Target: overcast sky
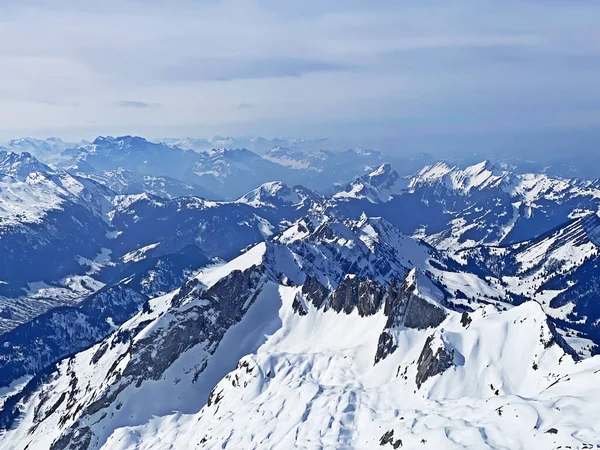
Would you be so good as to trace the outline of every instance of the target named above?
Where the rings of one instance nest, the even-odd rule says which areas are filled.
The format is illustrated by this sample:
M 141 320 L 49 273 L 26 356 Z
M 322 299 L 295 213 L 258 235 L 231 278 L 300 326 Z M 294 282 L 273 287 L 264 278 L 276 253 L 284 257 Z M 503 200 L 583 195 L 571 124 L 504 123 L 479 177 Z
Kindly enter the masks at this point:
M 452 1 L 428 2 L 329 0 L 312 1 L 266 0 L 215 1 L 211 0 L 100 0 L 93 2 L 70 0 L 1 0 L 0 11 L 0 138 L 11 138 L 26 135 L 89 138 L 99 134 L 140 134 L 153 137 L 230 135 L 366 137 L 402 134 L 489 133 L 594 128 L 600 124 L 600 2 L 572 0 L 524 1 Z

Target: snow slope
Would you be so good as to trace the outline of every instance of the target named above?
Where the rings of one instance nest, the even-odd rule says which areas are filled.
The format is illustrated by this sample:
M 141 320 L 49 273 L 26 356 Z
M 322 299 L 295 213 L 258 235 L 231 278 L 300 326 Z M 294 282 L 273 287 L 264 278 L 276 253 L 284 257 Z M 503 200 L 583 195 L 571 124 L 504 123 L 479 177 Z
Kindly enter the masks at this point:
M 264 261 L 267 248 L 263 245 L 243 260 L 233 262 L 218 274 L 202 275 L 177 292 L 151 301 L 148 309 L 124 325 L 106 341 L 62 362 L 54 373 L 30 389 L 30 394 L 21 401 L 22 417 L 0 440 L 0 448 L 23 449 L 104 448 L 109 449 L 266 448 L 405 448 L 543 448 L 596 446 L 600 438 L 597 403 L 600 392 L 597 388 L 600 364 L 596 357 L 577 363 L 537 303 L 529 302 L 505 312 L 488 305 L 470 313 L 457 313 L 442 306 L 440 293 L 413 270 L 400 290 L 388 292 L 384 305 L 365 317 L 355 308 L 349 312 L 337 311 L 326 302 L 316 308 L 304 287 L 271 282 L 258 266 Z M 394 333 L 394 344 L 383 358 L 376 360 L 384 332 Z M 442 314 L 435 322 L 409 322 L 426 311 L 425 303 Z M 304 304 L 302 312 L 296 307 L 298 300 Z

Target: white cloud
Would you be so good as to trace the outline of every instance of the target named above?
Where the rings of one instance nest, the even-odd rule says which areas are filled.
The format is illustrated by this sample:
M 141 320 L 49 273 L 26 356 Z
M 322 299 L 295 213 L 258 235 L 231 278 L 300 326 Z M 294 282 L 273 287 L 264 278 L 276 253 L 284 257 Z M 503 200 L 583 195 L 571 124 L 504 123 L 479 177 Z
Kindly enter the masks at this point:
M 467 125 L 470 118 L 494 117 L 485 126 L 505 127 L 526 126 L 521 118 L 512 121 L 513 113 L 543 104 L 544 113 L 531 116 L 535 126 L 557 126 L 570 110 L 578 117 L 591 110 L 588 103 L 600 100 L 596 81 L 600 42 L 595 22 L 598 6 L 580 2 L 444 2 L 423 4 L 415 2 L 310 1 L 294 3 L 281 0 L 172 1 L 106 1 L 98 2 L 6 0 L 0 7 L 0 134 L 10 137 L 26 134 L 86 135 L 139 131 L 154 135 L 252 132 L 258 134 L 293 134 L 306 131 L 318 116 L 321 132 L 340 133 L 345 121 L 370 123 L 360 131 L 365 135 L 376 132 L 371 125 L 378 120 L 400 123 L 418 117 L 423 130 L 448 129 L 460 114 Z M 588 102 L 584 112 L 573 100 L 555 117 L 547 109 L 562 109 L 565 97 Z

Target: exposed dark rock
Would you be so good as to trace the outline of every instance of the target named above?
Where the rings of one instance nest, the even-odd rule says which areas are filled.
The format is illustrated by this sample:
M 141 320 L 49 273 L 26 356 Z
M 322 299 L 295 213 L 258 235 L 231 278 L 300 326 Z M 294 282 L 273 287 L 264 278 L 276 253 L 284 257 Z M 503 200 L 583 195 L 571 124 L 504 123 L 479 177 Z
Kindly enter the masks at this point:
M 400 439 L 394 440 L 394 430 L 390 430 L 385 433 L 384 434 L 380 439 L 380 446 L 383 446 L 389 444 L 393 447 L 391 448 L 397 449 L 401 447 L 402 445 L 402 440 Z
M 397 349 L 393 329 L 403 327 L 421 329 L 436 327 L 442 323 L 447 315 L 442 307 L 422 297 L 419 293 L 416 286 L 415 274 L 411 272 L 400 286 L 396 280 L 392 282 L 386 296 L 384 312 L 388 318 L 385 327 L 380 336 L 377 351 L 375 357 L 375 364 L 384 359 Z M 420 277 L 425 275 L 416 274 Z
M 182 286 L 177 294 L 173 297 L 171 301 L 171 305 L 176 307 L 181 305 L 181 303 L 200 283 L 198 279 L 194 278 L 189 280 Z
M 330 307 L 337 312 L 342 312 L 349 314 L 356 308 L 361 316 L 368 316 L 376 313 L 379 309 L 384 296 L 384 289 L 379 283 L 369 280 L 361 281 L 356 277 L 346 277 L 334 292 L 330 295 Z
M 463 312 L 461 316 L 461 322 L 462 326 L 466 328 L 472 321 L 471 317 L 469 316 L 468 312 Z
M 218 386 L 214 386 L 216 387 L 211 390 L 207 403 L 207 406 L 212 406 L 217 404 L 221 401 L 223 397 L 223 393 L 221 389 L 218 393 L 217 390 Z
M 298 315 L 303 316 L 307 315 L 308 313 L 305 307 L 302 299 L 300 295 L 296 295 L 292 304 L 293 311 L 298 314 Z
M 66 397 L 66 392 L 63 392 L 55 404 L 46 412 L 45 417 L 41 420 L 44 420 L 56 411 L 61 404 L 62 404 Z
M 427 301 L 416 295 L 411 294 L 407 304 L 405 315 L 404 324 L 407 328 L 424 329 L 434 327 L 436 327 L 442 323 L 446 317 L 446 312 L 441 308 Z
M 356 277 L 346 277 L 334 291 L 331 295 L 329 306 L 338 313 L 343 311 L 347 314 L 350 314 L 356 306 L 358 301 L 358 290 L 360 282 Z
M 309 275 L 307 276 L 302 288 L 302 293 L 306 298 L 310 302 L 317 308 L 321 307 L 327 298 L 330 292 L 324 285 L 319 282 L 317 278 Z
M 418 294 L 415 283 L 410 273 L 399 288 L 397 288 L 397 283 L 392 283 L 389 290 L 386 298 L 385 313 L 388 317 L 386 328 L 390 328 L 398 326 L 404 326 L 409 328 L 424 329 L 432 327 L 436 327 L 443 322 L 447 315 L 443 308 L 425 299 Z
M 386 432 L 385 432 L 381 438 L 380 439 L 380 445 L 382 446 L 393 442 L 394 430 L 390 430 Z
M 448 349 L 444 346 L 441 346 L 434 352 L 431 346 L 434 339 L 434 335 L 428 337 L 417 362 L 417 372 L 415 380 L 418 388 L 428 379 L 434 376 L 442 373 L 449 368 L 453 366 L 454 353 L 454 349 Z
M 376 364 L 394 352 L 397 348 L 394 338 L 387 330 L 384 330 L 379 337 L 378 346 L 375 357 L 375 364 Z
M 360 316 L 367 316 L 375 314 L 379 309 L 384 297 L 385 292 L 384 287 L 378 283 L 367 280 L 359 284 L 357 308 Z
M 84 427 L 82 428 L 77 428 L 62 436 L 51 445 L 50 450 L 71 450 L 88 449 L 91 442 L 92 434 L 89 427 Z
M 248 307 L 253 303 L 257 289 L 264 283 L 263 275 L 263 269 L 254 267 L 243 272 L 239 271 L 232 272 L 205 292 L 194 292 L 189 300 L 193 300 L 196 295 L 200 298 L 212 300 L 210 306 L 199 306 L 195 305 L 185 310 L 172 312 L 178 322 L 178 327 L 171 327 L 168 336 L 161 336 L 151 335 L 135 343 L 132 347 L 132 360 L 123 372 L 123 376 L 143 377 L 145 379 L 159 379 L 162 374 L 182 353 L 206 339 L 218 343 L 226 330 L 232 325 L 240 321 Z M 217 323 L 213 324 L 211 314 L 217 315 Z

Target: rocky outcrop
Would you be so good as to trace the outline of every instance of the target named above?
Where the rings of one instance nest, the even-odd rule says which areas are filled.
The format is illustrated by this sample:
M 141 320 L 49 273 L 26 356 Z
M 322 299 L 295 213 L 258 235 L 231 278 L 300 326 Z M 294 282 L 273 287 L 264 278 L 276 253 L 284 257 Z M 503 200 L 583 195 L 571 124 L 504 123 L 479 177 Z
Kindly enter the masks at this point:
M 388 319 L 385 327 L 379 339 L 375 360 L 375 364 L 384 359 L 396 350 L 395 334 L 394 330 L 402 327 L 418 329 L 424 329 L 436 327 L 445 320 L 447 313 L 439 302 L 443 302 L 443 295 L 424 274 L 412 269 L 401 285 L 394 281 L 390 286 L 386 296 L 384 312 Z
M 301 295 L 297 294 L 294 299 L 292 303 L 292 307 L 294 312 L 299 315 L 301 316 L 305 316 L 309 313 L 308 312 L 305 305 Z
M 394 337 L 390 331 L 386 329 L 381 334 L 378 341 L 378 345 L 375 357 L 375 364 L 376 364 L 394 352 L 395 352 L 398 346 L 397 345 Z
M 552 321 L 547 316 L 546 321 L 546 325 L 548 329 L 550 336 L 544 336 L 543 333 L 540 337 L 540 341 L 544 346 L 544 348 L 548 348 L 555 344 L 559 346 L 564 352 L 572 357 L 575 361 L 579 361 L 581 357 L 565 340 L 556 329 Z
M 380 361 L 396 350 L 395 329 L 403 327 L 418 329 L 424 329 L 436 327 L 446 319 L 447 313 L 442 305 L 444 297 L 441 291 L 423 274 L 413 269 L 401 284 L 394 279 L 388 289 L 379 283 L 368 279 L 362 281 L 356 275 L 347 275 L 335 290 L 331 293 L 314 277 L 308 276 L 302 288 L 302 296 L 294 299 L 292 306 L 295 312 L 302 316 L 307 314 L 306 305 L 303 300 L 313 304 L 317 308 L 323 307 L 342 313 L 349 314 L 356 310 L 361 317 L 373 315 L 383 307 L 387 320 L 386 325 L 379 338 L 378 347 L 375 358 L 375 363 Z
M 419 357 L 417 364 L 417 373 L 415 379 L 416 384 L 419 389 L 425 381 L 434 376 L 441 374 L 449 368 L 453 366 L 454 354 L 453 349 L 449 349 L 441 339 L 435 339 L 432 334 L 427 339 Z
M 386 328 L 390 328 L 400 326 L 404 326 L 408 328 L 421 329 L 436 327 L 446 318 L 447 314 L 441 305 L 435 301 L 443 299 L 442 295 L 436 299 L 429 298 L 425 292 L 439 292 L 430 280 L 422 273 L 413 270 L 407 276 L 402 284 L 398 287 L 396 282 L 392 283 L 386 297 L 385 310 L 388 320 L 386 324 Z M 423 289 L 424 293 L 419 290 Z
M 317 278 L 309 275 L 308 274 L 302 288 L 302 293 L 308 301 L 314 305 L 317 309 L 321 307 L 324 303 L 330 293 L 330 292 L 324 285 L 319 282 Z
M 386 446 L 388 443 L 392 448 L 396 449 L 400 448 L 402 445 L 402 440 L 400 439 L 394 439 L 394 430 L 389 430 L 381 437 L 379 442 L 380 446 Z
M 385 294 L 385 290 L 383 286 L 376 282 L 367 280 L 359 284 L 357 307 L 358 311 L 361 316 L 367 316 L 375 314 L 379 309 L 383 301 Z
M 378 283 L 370 280 L 360 281 L 356 276 L 347 276 L 338 287 L 331 295 L 329 302 L 329 306 L 338 313 L 343 311 L 344 313 L 349 314 L 356 308 L 361 316 L 368 316 L 376 313 L 379 309 L 385 293 L 384 287 Z

